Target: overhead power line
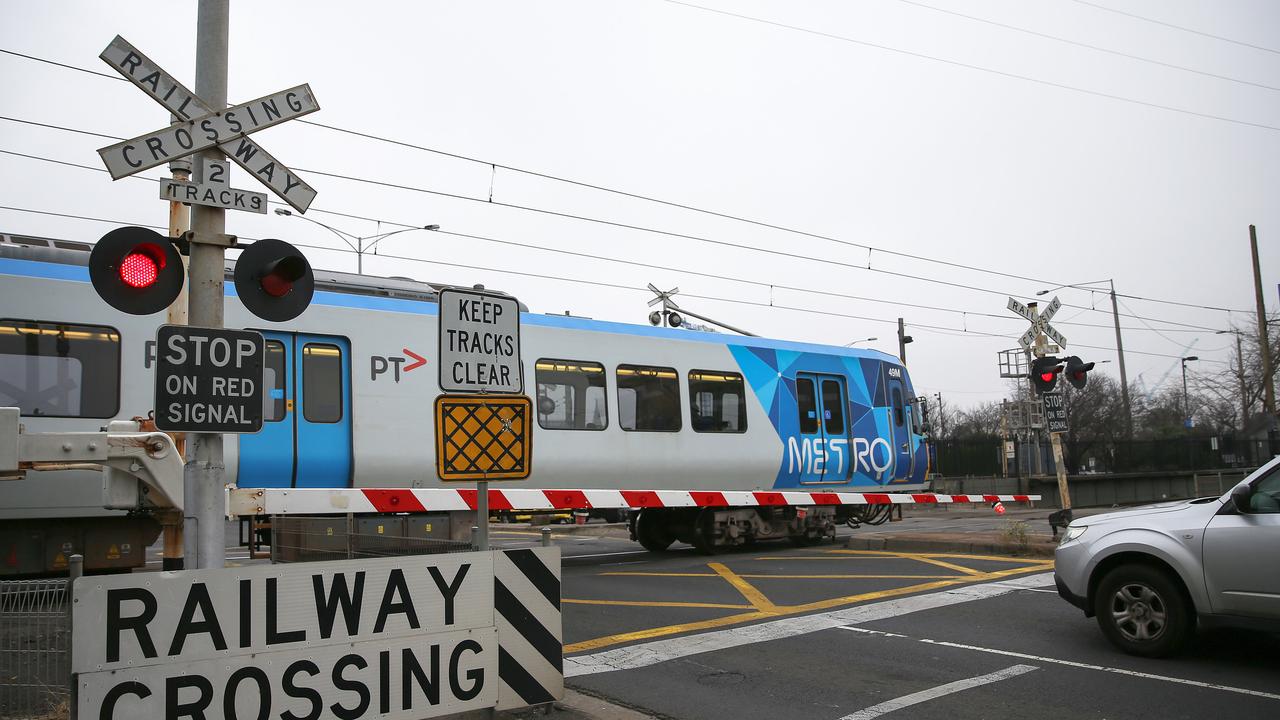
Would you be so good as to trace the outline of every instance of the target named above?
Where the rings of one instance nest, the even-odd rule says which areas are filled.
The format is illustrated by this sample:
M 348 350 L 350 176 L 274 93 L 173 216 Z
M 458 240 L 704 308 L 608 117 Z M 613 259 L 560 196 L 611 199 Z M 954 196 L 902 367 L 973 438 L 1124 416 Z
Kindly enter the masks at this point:
M 310 120 L 299 119 L 295 122 L 332 131 L 491 167 L 494 171 L 498 169 L 612 194 L 765 228 L 905 258 L 1041 284 L 1065 287 L 1069 284 L 973 266 L 840 239 L 768 222 L 707 209 L 632 192 L 615 189 L 604 186 L 454 153 L 399 140 L 325 124 Z M 1150 302 L 1223 312 L 1252 312 L 1247 310 L 1240 310 L 1120 293 L 1116 296 Z M 0 52 L 69 69 L 125 82 L 123 78 L 0 48 Z M 19 122 L 26 122 L 46 127 L 119 140 L 122 138 L 10 118 L 4 118 Z
M 932 278 L 817 257 L 663 230 L 570 214 L 545 209 L 487 200 L 427 188 L 423 188 L 298 167 L 298 171 L 338 179 L 474 202 L 479 202 L 532 212 L 687 239 L 693 241 L 821 264 L 859 270 L 1001 296 L 1008 294 L 997 290 Z M 1216 328 L 1134 315 L 1125 316 L 1196 330 L 1216 331 Z M 63 161 L 48 160 L 59 164 L 102 172 L 102 169 Z M 0 153 L 40 160 L 47 160 L 37 156 L 0 149 Z M 1064 304 L 1064 307 L 1076 307 L 1086 311 L 1105 312 L 1086 306 L 1076 306 Z M 417 226 L 380 220 L 375 221 L 405 227 Z
M 1005 77 L 1137 105 L 1245 126 L 1280 132 L 1280 126 L 1270 125 L 1155 103 L 1030 76 L 907 50 L 804 27 L 676 0 L 662 0 L 668 3 L 707 12 L 731 17 L 854 44 Z
M 1120 57 L 1212 78 L 1274 91 L 1280 91 L 1279 87 L 1199 70 L 1192 68 L 1119 51 L 1065 38 L 980 17 L 970 15 L 912 0 L 897 0 L 899 2 L 929 10 L 1050 40 Z
M 1174 24 L 1145 16 L 1132 13 L 1085 0 L 1072 0 L 1079 4 L 1088 6 L 1109 12 L 1193 34 L 1275 54 L 1280 54 L 1280 50 L 1249 43 Z

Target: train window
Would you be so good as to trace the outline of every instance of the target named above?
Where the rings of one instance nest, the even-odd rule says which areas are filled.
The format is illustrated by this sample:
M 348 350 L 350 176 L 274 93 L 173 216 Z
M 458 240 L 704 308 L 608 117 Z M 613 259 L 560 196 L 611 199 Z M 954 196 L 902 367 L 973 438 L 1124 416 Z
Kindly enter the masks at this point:
M 924 413 L 924 405 L 920 402 L 913 402 L 908 405 L 913 408 L 911 414 L 912 429 L 913 433 L 917 435 L 923 434 L 922 421 L 922 416 Z
M 813 380 L 806 378 L 797 378 L 796 383 L 797 404 L 799 415 L 800 433 L 809 435 L 818 433 L 818 426 L 816 394 Z
M 742 433 L 746 431 L 746 408 L 743 377 L 736 373 L 700 370 L 691 370 L 688 375 L 692 428 L 698 432 Z
M 23 416 L 113 418 L 119 410 L 120 364 L 120 334 L 115 328 L 100 326 L 7 319 L 0 321 L 0 406 L 18 407 Z
M 539 425 L 544 429 L 567 430 L 604 430 L 608 424 L 604 366 L 599 363 L 569 360 L 539 359 L 534 366 L 537 388 L 537 413 Z
M 903 405 L 903 399 L 902 394 L 899 388 L 895 387 L 892 390 L 892 401 L 894 416 L 894 421 L 896 426 L 901 427 L 904 425 L 905 419 Z
M 845 435 L 844 415 L 845 399 L 841 390 L 841 383 L 835 380 L 822 380 L 822 402 L 826 435 L 830 437 L 839 437 Z
M 337 423 L 343 418 L 343 390 L 341 349 L 334 345 L 309 343 L 304 346 L 302 362 L 302 388 L 304 417 L 307 421 L 317 423 Z
M 286 363 L 284 346 L 282 342 L 275 340 L 267 340 L 265 344 L 264 379 L 264 422 L 277 422 L 285 419 L 285 401 Z
M 627 365 L 619 365 L 617 371 L 619 424 L 625 431 L 648 431 L 677 432 L 682 428 L 678 376 L 674 368 Z

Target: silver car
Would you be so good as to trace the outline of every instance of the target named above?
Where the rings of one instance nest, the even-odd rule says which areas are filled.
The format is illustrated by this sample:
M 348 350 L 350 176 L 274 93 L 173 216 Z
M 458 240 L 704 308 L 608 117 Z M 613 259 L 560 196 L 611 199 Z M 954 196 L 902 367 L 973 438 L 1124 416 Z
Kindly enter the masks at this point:
M 1198 627 L 1233 625 L 1280 633 L 1280 456 L 1254 472 L 1224 496 L 1161 504 L 1077 519 L 1069 524 L 1055 557 L 1055 578 L 1059 595 L 1096 619 L 1107 638 L 1127 653 L 1153 657 L 1175 654 Z

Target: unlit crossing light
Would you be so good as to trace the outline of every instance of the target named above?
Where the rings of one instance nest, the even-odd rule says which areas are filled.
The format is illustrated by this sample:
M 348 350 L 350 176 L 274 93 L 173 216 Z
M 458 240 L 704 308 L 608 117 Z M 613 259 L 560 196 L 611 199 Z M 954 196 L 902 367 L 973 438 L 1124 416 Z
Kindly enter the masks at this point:
M 314 292 L 314 276 L 309 263 L 298 249 L 286 242 L 274 239 L 262 239 L 248 246 L 237 260 L 234 274 L 236 291 L 245 307 L 260 318 L 275 322 L 284 322 L 297 317 L 308 307 Z

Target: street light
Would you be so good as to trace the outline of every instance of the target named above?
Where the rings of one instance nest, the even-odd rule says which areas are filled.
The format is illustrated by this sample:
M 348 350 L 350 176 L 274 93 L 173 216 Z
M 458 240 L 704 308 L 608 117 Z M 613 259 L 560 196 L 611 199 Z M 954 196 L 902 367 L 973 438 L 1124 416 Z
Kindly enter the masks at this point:
M 1190 426 L 1190 421 L 1189 406 L 1187 394 L 1186 367 L 1186 363 L 1190 361 L 1197 361 L 1200 359 L 1196 356 L 1181 357 L 1181 363 L 1183 390 L 1184 418 L 1184 425 L 1189 432 Z
M 359 236 L 343 231 L 302 215 L 296 215 L 290 210 L 283 208 L 276 208 L 275 214 L 287 217 L 296 217 L 307 221 L 331 231 L 336 235 L 357 254 L 357 274 L 362 274 L 362 261 L 364 253 L 374 248 L 379 242 L 393 235 L 414 230 L 423 230 L 436 231 L 440 229 L 439 224 L 431 224 L 420 227 L 407 227 L 392 231 L 366 236 Z M 367 246 L 364 242 L 372 240 Z M 346 238 L 354 240 L 354 244 Z
M 1115 292 L 1113 279 L 1102 280 L 1083 283 L 1061 285 L 1057 287 L 1038 291 L 1036 295 L 1041 296 L 1059 289 L 1070 287 L 1079 289 L 1098 290 L 1097 288 L 1090 288 L 1086 286 L 1099 284 L 1105 282 L 1109 284 L 1109 291 L 1113 312 L 1113 317 L 1117 348 L 1123 402 L 1126 425 L 1127 437 L 1132 437 L 1132 422 L 1131 405 L 1124 358 L 1123 344 L 1118 310 L 1117 297 Z
M 1237 346 L 1237 378 L 1239 383 L 1241 403 L 1240 431 L 1243 438 L 1248 421 L 1248 409 L 1249 401 L 1245 381 L 1245 375 L 1243 363 L 1242 332 L 1234 329 L 1216 331 L 1215 334 L 1225 334 L 1229 333 L 1235 335 Z
M 858 343 L 863 342 L 873 342 L 879 339 L 876 337 L 869 337 L 869 338 L 854 340 L 850 342 L 845 344 L 844 347 L 851 347 Z

